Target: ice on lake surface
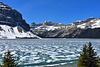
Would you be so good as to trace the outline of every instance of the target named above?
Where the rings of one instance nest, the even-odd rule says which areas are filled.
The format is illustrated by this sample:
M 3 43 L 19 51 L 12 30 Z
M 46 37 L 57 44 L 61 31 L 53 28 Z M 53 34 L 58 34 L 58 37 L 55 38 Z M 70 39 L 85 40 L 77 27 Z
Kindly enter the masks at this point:
M 18 65 L 27 66 L 39 66 L 48 65 L 46 66 L 52 65 L 56 65 L 60 64 L 71 63 L 76 62 L 79 57 L 82 50 L 82 48 L 84 44 L 88 44 L 90 41 L 92 44 L 92 45 L 95 49 L 95 50 L 98 54 L 99 57 L 100 55 L 100 39 L 16 39 L 14 40 L 0 40 L 0 64 L 2 61 L 2 57 L 3 59 L 4 53 L 8 50 L 10 50 L 14 56 L 18 63 Z

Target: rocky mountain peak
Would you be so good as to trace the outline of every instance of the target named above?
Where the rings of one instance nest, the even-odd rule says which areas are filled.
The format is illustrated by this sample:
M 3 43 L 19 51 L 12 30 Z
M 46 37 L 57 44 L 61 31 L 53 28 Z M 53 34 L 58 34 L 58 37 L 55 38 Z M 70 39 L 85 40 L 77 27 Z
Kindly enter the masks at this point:
M 91 17 L 87 19 L 86 20 L 73 22 L 73 24 L 78 25 L 89 22 L 94 19 L 96 18 L 93 17 Z
M 44 21 L 41 23 L 49 23 L 51 21 Z
M 82 21 L 88 22 L 96 18 L 92 17 L 91 17 L 85 20 Z
M 30 28 L 28 24 L 26 22 L 22 17 L 21 12 L 20 14 L 17 10 L 13 9 L 7 5 L 1 2 L 0 3 L 0 24 L 3 24 L 11 26 L 20 26 L 26 30 L 29 30 Z
M 54 23 L 50 21 L 45 21 L 41 23 L 43 25 L 52 26 Z
M 32 25 L 36 25 L 36 23 L 34 22 L 32 23 L 30 24 Z
M 7 7 L 7 5 L 1 2 L 0 3 L 0 7 Z
M 1 2 L 0 3 L 0 9 L 7 10 L 12 10 L 10 9 L 12 8 L 7 5 Z

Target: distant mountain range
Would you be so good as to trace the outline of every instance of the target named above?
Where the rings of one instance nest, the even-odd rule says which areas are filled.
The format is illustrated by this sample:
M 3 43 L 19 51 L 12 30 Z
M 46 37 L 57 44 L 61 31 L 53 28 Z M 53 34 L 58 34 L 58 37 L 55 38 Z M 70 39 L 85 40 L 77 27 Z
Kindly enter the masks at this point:
M 66 24 L 54 23 L 56 22 L 45 21 L 39 24 L 37 24 L 33 22 L 30 26 L 33 33 L 43 38 L 100 38 L 100 18 L 94 18 L 93 17 L 86 19 L 87 20 L 73 22 L 73 23 L 65 25 Z
M 7 5 L 2 3 L 1 1 L 0 4 L 0 38 L 14 39 L 17 38 L 100 38 L 100 18 L 94 18 L 92 17 L 82 21 L 77 21 L 70 24 L 63 24 L 49 21 L 45 21 L 39 24 L 37 24 L 34 22 L 31 24 L 30 25 L 26 23 L 26 22 L 22 17 L 21 12 L 20 14 L 17 10 L 13 9 Z

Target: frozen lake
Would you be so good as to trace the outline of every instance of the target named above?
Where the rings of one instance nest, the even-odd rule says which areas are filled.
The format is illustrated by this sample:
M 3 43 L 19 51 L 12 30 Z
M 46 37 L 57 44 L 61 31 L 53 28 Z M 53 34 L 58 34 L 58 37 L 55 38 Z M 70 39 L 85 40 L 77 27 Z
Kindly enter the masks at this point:
M 76 62 L 79 57 L 82 50 L 82 48 L 84 44 L 89 44 L 87 43 L 91 42 L 93 47 L 94 47 L 96 52 L 97 52 L 98 56 L 100 56 L 100 39 L 16 39 L 14 40 L 0 40 L 0 61 L 1 61 L 0 63 L 2 63 L 2 59 L 4 55 L 4 53 L 8 50 L 10 50 L 14 56 L 18 63 L 18 65 L 23 65 L 20 67 L 25 66 L 49 66 L 61 64 L 71 63 Z

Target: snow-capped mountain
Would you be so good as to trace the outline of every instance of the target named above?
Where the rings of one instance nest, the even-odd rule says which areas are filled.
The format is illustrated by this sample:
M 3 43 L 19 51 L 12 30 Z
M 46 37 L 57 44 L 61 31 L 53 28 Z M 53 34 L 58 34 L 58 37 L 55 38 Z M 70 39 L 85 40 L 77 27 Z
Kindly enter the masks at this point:
M 48 36 L 49 32 L 60 30 L 58 31 L 61 31 L 63 29 L 67 29 L 68 26 L 64 24 L 52 22 L 48 21 L 45 21 L 39 24 L 34 23 L 34 22 L 30 25 L 31 29 L 33 32 L 35 34 L 41 37 L 48 37 L 49 35 Z M 54 38 L 54 36 L 51 32 L 50 34 L 51 36 L 49 37 L 53 36 Z M 54 32 L 54 34 L 55 34 L 55 33 Z
M 82 29 L 87 28 L 95 29 L 96 28 L 100 28 L 100 18 L 95 18 L 97 19 L 93 19 L 87 23 L 84 23 L 77 26 L 77 27 Z
M 65 25 L 65 24 L 58 23 L 47 21 L 45 21 L 39 24 L 34 23 L 34 22 L 30 25 L 26 23 L 26 22 L 22 17 L 21 12 L 20 14 L 17 10 L 13 9 L 7 5 L 2 3 L 1 1 L 0 4 L 0 38 L 14 39 L 15 38 L 41 38 L 39 37 L 48 38 L 100 38 L 100 18 L 94 18 L 92 17 L 82 21 L 77 21 L 70 24 Z
M 41 37 L 46 38 L 100 38 L 99 33 L 100 35 L 100 18 L 96 18 L 90 17 L 92 18 L 89 18 L 85 20 L 81 21 L 77 21 L 67 25 L 53 22 L 47 21 L 45 21 L 39 24 L 33 23 L 30 25 L 31 29 L 34 33 L 35 34 Z
M 25 23 L 27 22 L 22 18 L 22 16 L 17 10 L 13 9 L 7 5 L 2 3 L 1 1 L 0 4 L 0 38 L 14 39 L 17 38 L 41 38 L 35 35 L 30 31 L 30 27 L 29 24 Z
M 40 29 L 44 30 L 48 30 L 48 31 L 57 29 L 66 28 L 67 26 L 65 24 L 57 23 L 49 21 L 45 21 L 39 24 L 37 24 L 34 22 L 30 25 L 31 29 L 37 29 L 40 30 L 38 29 L 42 30 Z

